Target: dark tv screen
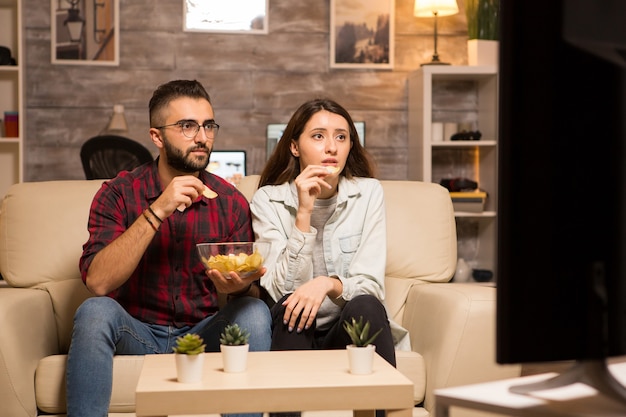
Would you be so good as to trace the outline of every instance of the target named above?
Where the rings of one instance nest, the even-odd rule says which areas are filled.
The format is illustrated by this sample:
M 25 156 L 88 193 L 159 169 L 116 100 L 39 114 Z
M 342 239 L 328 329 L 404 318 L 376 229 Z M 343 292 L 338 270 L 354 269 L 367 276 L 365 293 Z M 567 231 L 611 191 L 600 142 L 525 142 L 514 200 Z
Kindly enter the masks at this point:
M 626 2 L 598 2 L 594 0 L 554 0 L 540 2 L 501 0 L 499 151 L 497 321 L 497 362 L 504 363 L 601 360 L 626 354 L 626 115 L 624 82 L 626 51 L 626 26 L 614 21 L 626 15 Z

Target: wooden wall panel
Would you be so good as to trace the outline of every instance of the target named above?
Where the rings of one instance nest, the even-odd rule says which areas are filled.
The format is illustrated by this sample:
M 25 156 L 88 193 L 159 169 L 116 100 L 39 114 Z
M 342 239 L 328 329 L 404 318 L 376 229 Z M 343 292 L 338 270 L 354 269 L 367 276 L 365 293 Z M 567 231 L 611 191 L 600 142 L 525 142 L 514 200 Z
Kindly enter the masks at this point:
M 155 150 L 147 134 L 148 126 L 147 102 L 157 85 L 172 79 L 189 78 L 200 80 L 210 92 L 221 129 L 215 149 L 246 149 L 248 156 L 248 173 L 259 173 L 265 161 L 265 137 L 267 123 L 285 123 L 294 110 L 306 99 L 318 96 L 332 97 L 346 107 L 355 119 L 366 121 L 366 146 L 377 160 L 380 179 L 407 179 L 407 75 L 422 63 L 430 60 L 433 50 L 433 19 L 416 19 L 412 14 L 413 0 L 396 0 L 395 35 L 395 66 L 394 70 L 334 69 L 329 68 L 329 48 L 330 0 L 315 0 L 315 5 L 305 0 L 270 0 L 269 31 L 267 35 L 195 33 L 182 31 L 182 0 L 120 0 L 120 65 L 116 67 L 52 65 L 50 57 L 50 0 L 25 0 L 26 76 L 26 98 L 25 181 L 84 178 L 79 156 L 80 145 L 90 137 L 98 134 L 108 121 L 114 103 L 123 104 L 130 127 L 129 136 Z M 466 49 L 467 30 L 462 0 L 458 0 L 461 14 L 439 19 L 439 50 L 442 60 L 459 65 L 467 64 Z

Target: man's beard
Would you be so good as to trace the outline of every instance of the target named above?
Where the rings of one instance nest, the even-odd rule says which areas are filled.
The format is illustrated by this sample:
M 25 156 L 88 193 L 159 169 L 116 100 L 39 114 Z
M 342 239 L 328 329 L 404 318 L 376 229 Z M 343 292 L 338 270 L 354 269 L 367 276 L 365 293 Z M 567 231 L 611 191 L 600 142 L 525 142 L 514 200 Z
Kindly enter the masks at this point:
M 163 137 L 164 148 L 166 152 L 167 164 L 177 171 L 189 174 L 204 170 L 208 166 L 210 158 L 210 149 L 202 144 L 198 144 L 187 150 L 187 151 L 184 155 L 183 150 L 173 147 L 167 138 Z M 190 155 L 192 151 L 203 149 L 207 150 L 207 157 L 205 161 L 198 161 Z

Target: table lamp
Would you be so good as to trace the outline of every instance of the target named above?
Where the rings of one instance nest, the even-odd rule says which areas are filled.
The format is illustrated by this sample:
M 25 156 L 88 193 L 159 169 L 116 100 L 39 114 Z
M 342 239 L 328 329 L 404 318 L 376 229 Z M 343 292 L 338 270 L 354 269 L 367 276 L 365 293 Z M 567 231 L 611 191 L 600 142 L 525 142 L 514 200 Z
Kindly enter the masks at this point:
M 113 108 L 113 112 L 110 119 L 108 123 L 100 134 L 124 134 L 128 132 L 128 127 L 126 119 L 124 113 L 124 106 L 120 104 L 116 104 Z
M 431 62 L 425 63 L 420 65 L 449 65 L 449 63 L 441 62 L 437 51 L 437 20 L 438 16 L 448 16 L 458 13 L 458 6 L 456 0 L 415 0 L 414 7 L 414 17 L 429 17 L 434 16 L 434 53 Z

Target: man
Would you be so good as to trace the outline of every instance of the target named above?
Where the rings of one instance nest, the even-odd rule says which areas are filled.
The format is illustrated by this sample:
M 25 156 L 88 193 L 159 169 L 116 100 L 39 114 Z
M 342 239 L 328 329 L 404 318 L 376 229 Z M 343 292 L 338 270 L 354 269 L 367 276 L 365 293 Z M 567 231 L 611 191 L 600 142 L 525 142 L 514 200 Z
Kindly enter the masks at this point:
M 82 278 L 87 288 L 96 296 L 85 301 L 76 312 L 67 368 L 67 401 L 69 417 L 107 417 L 112 387 L 112 364 L 114 354 L 154 354 L 171 353 L 176 338 L 190 332 L 198 333 L 205 341 L 207 351 L 219 351 L 219 335 L 227 324 L 236 323 L 250 332 L 250 350 L 269 350 L 271 340 L 270 315 L 266 303 L 249 295 L 258 289 L 254 283 L 265 271 L 243 279 L 233 272 L 228 280 L 215 270 L 206 271 L 196 251 L 196 242 L 253 241 L 249 208 L 246 198 L 226 181 L 205 171 L 218 129 L 208 93 L 198 81 L 177 80 L 158 86 L 149 103 L 151 139 L 160 152 L 157 160 L 105 182 L 93 199 L 89 219 L 90 238 L 84 245 L 80 265 Z M 218 311 L 217 292 L 229 294 L 229 302 Z

